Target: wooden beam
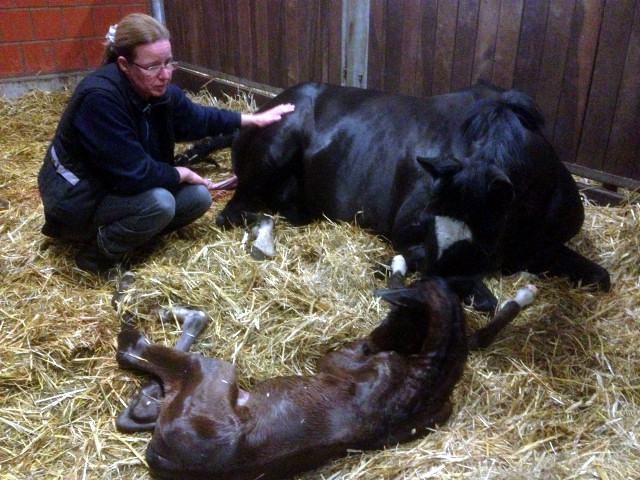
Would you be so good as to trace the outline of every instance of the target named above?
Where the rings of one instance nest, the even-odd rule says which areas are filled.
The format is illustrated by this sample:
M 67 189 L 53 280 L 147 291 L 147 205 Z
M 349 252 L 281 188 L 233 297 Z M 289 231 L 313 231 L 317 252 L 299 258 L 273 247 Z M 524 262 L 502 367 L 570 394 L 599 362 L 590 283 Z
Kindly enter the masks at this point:
M 342 85 L 367 88 L 368 55 L 369 31 L 370 4 L 370 0 L 343 0 L 342 9 Z
M 253 94 L 258 106 L 277 95 L 282 89 L 238 78 L 230 75 L 193 65 L 181 63 L 179 69 L 174 72 L 172 81 L 182 88 L 189 91 L 196 92 L 204 88 L 209 91 L 212 95 L 220 97 L 224 95 L 235 96 L 239 93 Z

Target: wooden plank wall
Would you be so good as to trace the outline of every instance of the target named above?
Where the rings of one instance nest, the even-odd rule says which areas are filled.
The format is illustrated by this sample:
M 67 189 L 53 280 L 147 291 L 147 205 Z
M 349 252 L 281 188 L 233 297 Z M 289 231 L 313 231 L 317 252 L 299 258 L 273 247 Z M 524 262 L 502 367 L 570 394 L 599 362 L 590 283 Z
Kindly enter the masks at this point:
M 607 183 L 634 188 L 640 185 L 640 0 L 370 0 L 367 87 L 418 96 L 433 95 L 459 89 L 483 78 L 505 88 L 516 87 L 533 96 L 546 117 L 545 131 L 563 160 L 571 164 L 577 173 Z M 304 80 L 340 83 L 342 0 L 164 0 L 167 24 L 174 35 L 174 55 L 180 60 L 253 81 L 283 88 Z
M 182 61 L 268 85 L 282 88 L 307 79 L 340 84 L 341 53 L 341 26 L 342 0 L 164 0 L 166 22 L 173 36 L 174 56 Z

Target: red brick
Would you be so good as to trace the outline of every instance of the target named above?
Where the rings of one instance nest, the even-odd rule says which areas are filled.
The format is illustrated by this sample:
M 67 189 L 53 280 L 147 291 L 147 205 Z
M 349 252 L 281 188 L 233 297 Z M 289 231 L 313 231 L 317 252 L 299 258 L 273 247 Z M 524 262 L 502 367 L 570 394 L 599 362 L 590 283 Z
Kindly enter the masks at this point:
M 22 74 L 24 73 L 22 52 L 19 45 L 4 45 L 0 44 L 0 76 L 9 76 Z
M 11 42 L 29 40 L 33 39 L 33 34 L 30 15 L 28 10 L 25 9 L 21 10 L 11 10 L 3 11 L 0 17 L 0 41 L 5 42 Z
M 112 3 L 107 0 L 48 0 L 48 6 L 89 6 L 99 4 L 105 4 Z M 118 0 L 114 3 L 119 3 L 122 1 Z
M 86 67 L 86 63 L 83 46 L 83 43 L 81 39 L 76 39 L 74 40 L 64 40 L 55 42 L 57 64 L 59 71 L 85 69 Z
M 28 8 L 41 7 L 45 7 L 49 5 L 48 0 L 16 0 L 15 2 L 17 7 L 24 7 Z
M 75 7 L 73 8 L 66 8 L 62 9 L 64 31 L 66 38 L 88 37 L 95 35 L 91 13 L 91 7 Z
M 63 21 L 62 11 L 58 8 L 53 9 L 31 9 L 31 15 L 34 31 L 34 38 L 38 40 L 53 39 L 60 39 L 64 38 Z
M 121 5 L 120 8 L 121 14 L 121 18 L 131 13 L 143 13 L 150 14 L 147 4 L 141 3 L 136 3 L 129 5 Z M 123 1 L 119 3 L 124 3 Z
M 23 44 L 23 49 L 25 61 L 25 69 L 27 73 L 48 72 L 46 73 L 54 72 L 56 69 L 55 48 L 51 42 L 31 42 Z
M 15 7 L 15 0 L 0 0 L 0 8 L 6 8 Z
M 97 6 L 93 8 L 93 18 L 94 30 L 96 35 L 106 35 L 110 26 L 118 23 L 121 17 L 119 9 L 117 5 L 112 5 L 108 6 Z
M 103 44 L 104 38 L 100 37 L 101 38 L 86 39 L 84 42 L 84 48 L 86 56 L 87 62 L 87 67 L 92 68 L 99 66 L 101 62 L 104 50 L 104 46 Z

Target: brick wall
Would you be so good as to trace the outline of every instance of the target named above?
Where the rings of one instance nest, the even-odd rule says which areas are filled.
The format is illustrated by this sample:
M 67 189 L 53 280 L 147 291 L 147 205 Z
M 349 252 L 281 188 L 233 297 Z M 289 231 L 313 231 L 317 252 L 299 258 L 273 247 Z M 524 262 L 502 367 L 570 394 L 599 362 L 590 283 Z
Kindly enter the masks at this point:
M 104 37 L 110 25 L 117 23 L 120 18 L 129 13 L 136 12 L 150 13 L 150 1 L 140 0 L 0 0 L 0 78 L 69 72 L 90 69 L 99 65 L 103 50 Z

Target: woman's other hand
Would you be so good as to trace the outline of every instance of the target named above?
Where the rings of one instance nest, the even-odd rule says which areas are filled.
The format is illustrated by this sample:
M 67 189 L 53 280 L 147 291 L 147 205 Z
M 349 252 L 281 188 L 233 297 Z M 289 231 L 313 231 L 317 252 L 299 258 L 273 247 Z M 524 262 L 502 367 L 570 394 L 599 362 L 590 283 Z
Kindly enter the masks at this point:
M 215 186 L 212 180 L 203 178 L 199 175 L 193 171 L 188 168 L 178 166 L 174 167 L 178 172 L 180 176 L 180 183 L 196 184 L 204 185 L 207 189 L 211 189 Z

